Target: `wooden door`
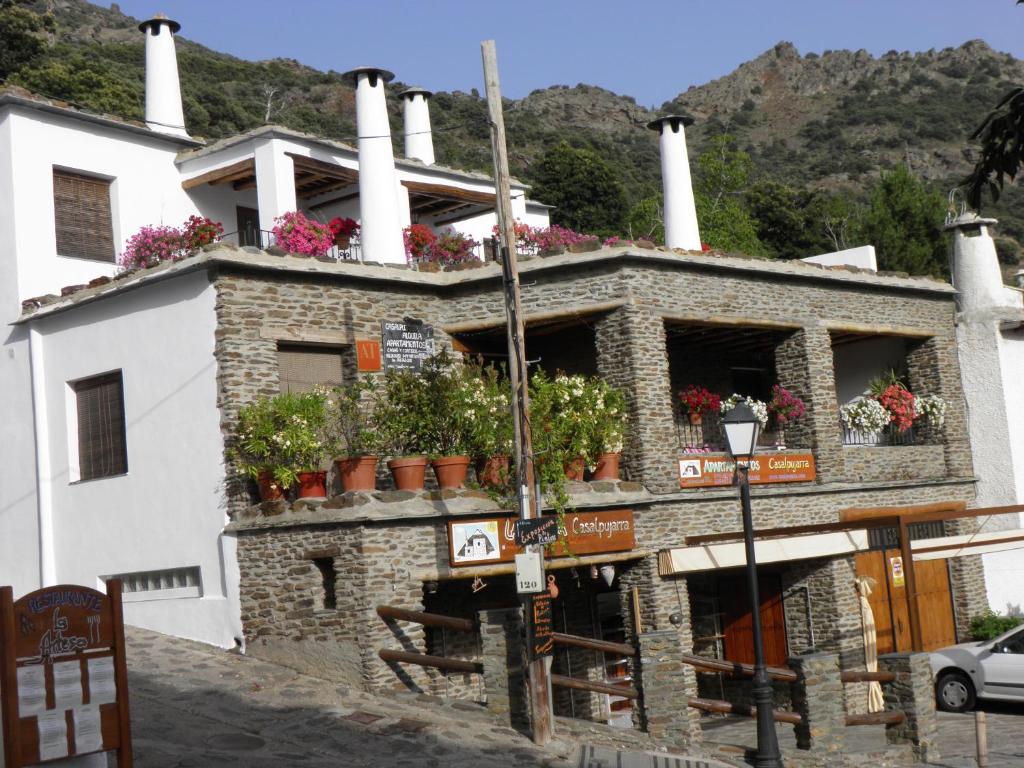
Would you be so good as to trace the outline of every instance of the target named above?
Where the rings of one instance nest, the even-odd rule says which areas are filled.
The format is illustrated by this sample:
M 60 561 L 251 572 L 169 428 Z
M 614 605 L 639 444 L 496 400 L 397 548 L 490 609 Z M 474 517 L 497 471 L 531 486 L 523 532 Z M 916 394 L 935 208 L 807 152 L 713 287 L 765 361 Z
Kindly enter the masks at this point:
M 912 638 L 906 586 L 894 577 L 894 558 L 905 569 L 899 549 L 889 549 L 861 553 L 855 556 L 856 575 L 874 578 L 875 585 L 869 599 L 875 621 L 879 654 L 912 650 Z M 954 644 L 956 640 L 946 560 L 915 561 L 918 614 L 920 618 L 923 650 L 928 651 Z
M 725 658 L 729 661 L 754 664 L 754 652 L 752 618 L 746 573 L 721 577 L 719 584 L 719 591 L 724 617 L 723 626 Z M 785 666 L 788 657 L 781 585 L 781 579 L 778 574 L 763 574 L 759 574 L 760 614 L 766 663 L 770 665 Z

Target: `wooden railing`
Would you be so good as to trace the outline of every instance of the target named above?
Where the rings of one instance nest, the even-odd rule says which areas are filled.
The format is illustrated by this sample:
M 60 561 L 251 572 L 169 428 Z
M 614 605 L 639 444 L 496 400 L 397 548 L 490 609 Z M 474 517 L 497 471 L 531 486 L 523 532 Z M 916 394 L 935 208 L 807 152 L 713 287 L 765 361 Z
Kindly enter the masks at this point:
M 378 656 L 383 660 L 387 662 L 409 663 L 415 665 L 435 668 L 447 671 L 470 673 L 483 673 L 483 667 L 481 663 L 417 653 L 387 649 L 379 649 Z
M 434 668 L 446 671 L 483 674 L 483 667 L 482 663 L 458 659 L 453 659 L 421 653 L 388 649 L 380 649 L 377 654 L 382 660 L 392 663 L 405 663 Z M 382 605 L 377 607 L 376 612 L 382 619 L 407 621 L 424 625 L 466 632 L 476 631 L 476 622 L 468 619 L 405 609 L 393 606 Z
M 689 707 L 700 709 L 706 711 L 752 717 L 756 717 L 756 707 L 721 700 L 701 698 L 689 698 L 687 702 Z M 800 723 L 802 719 L 799 713 L 777 710 L 773 710 L 772 714 L 775 721 L 796 725 Z
M 469 619 L 404 609 L 392 606 L 381 605 L 377 607 L 376 612 L 381 618 L 400 620 L 459 631 L 472 632 L 476 630 L 476 623 Z

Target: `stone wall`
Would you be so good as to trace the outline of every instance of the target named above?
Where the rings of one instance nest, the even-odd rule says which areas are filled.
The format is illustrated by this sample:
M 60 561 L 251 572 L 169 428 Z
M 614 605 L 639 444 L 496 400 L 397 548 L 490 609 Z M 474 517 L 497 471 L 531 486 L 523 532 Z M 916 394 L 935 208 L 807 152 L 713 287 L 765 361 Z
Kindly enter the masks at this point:
M 908 445 L 906 446 L 843 446 L 843 456 L 847 474 L 851 477 L 856 477 L 866 481 L 912 480 L 918 478 L 941 478 L 946 476 L 946 451 L 943 445 Z

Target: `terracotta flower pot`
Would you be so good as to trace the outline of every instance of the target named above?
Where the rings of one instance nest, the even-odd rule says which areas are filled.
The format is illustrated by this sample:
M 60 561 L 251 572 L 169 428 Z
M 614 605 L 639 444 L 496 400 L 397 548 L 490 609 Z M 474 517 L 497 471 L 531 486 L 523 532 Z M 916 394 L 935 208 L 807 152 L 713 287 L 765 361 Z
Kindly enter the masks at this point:
M 266 501 L 276 501 L 284 498 L 284 490 L 281 485 L 274 480 L 273 474 L 270 470 L 265 470 L 260 472 L 257 479 L 261 500 Z
M 510 457 L 502 455 L 478 458 L 475 465 L 477 480 L 482 487 L 498 487 L 503 485 L 507 482 L 509 475 Z
M 563 469 L 567 480 L 574 481 L 583 481 L 585 468 L 585 457 L 578 456 L 572 459 L 568 459 L 563 462 Z
M 297 498 L 323 498 L 327 497 L 326 482 L 327 471 L 311 471 L 309 472 L 298 472 L 298 485 Z
M 344 491 L 371 491 L 375 489 L 376 471 L 378 456 L 354 456 L 339 458 L 335 460 Z
M 338 248 L 342 250 L 346 250 L 350 247 L 351 239 L 351 235 L 340 235 L 340 234 L 335 237 L 335 244 Z
M 470 456 L 451 456 L 437 458 L 431 462 L 440 489 L 448 489 L 457 488 L 463 485 L 465 481 L 470 461 Z
M 387 462 L 397 490 L 423 490 L 427 460 L 424 456 L 393 459 Z
M 604 453 L 597 456 L 597 464 L 592 476 L 592 480 L 619 480 L 620 453 Z
M 694 426 L 702 425 L 702 414 L 698 412 L 690 412 L 688 415 L 689 419 L 689 423 Z

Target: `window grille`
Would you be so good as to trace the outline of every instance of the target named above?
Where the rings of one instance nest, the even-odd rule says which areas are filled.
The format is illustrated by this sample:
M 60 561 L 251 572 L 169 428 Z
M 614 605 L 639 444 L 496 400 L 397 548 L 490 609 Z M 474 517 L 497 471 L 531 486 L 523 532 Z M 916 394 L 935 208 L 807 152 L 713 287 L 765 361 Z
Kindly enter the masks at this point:
M 317 385 L 336 386 L 343 384 L 343 348 L 281 344 L 278 348 L 278 361 L 281 393 L 294 393 L 309 392 Z
M 103 577 L 104 582 L 113 579 L 121 579 L 123 586 L 124 594 L 134 594 L 150 592 L 166 592 L 172 590 L 184 590 L 194 596 L 201 596 L 201 572 L 198 566 L 169 569 L 126 573 L 112 575 Z

